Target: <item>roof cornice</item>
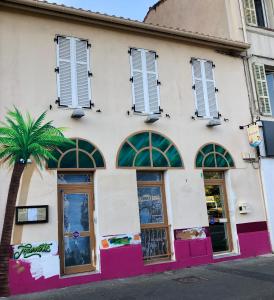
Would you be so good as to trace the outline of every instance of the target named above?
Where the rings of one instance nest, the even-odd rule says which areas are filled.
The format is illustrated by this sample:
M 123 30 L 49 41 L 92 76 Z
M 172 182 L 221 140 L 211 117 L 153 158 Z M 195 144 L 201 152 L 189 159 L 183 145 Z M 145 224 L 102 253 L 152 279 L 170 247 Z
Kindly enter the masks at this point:
M 230 40 L 192 32 L 183 30 L 178 28 L 172 28 L 150 24 L 132 20 L 93 12 L 55 4 L 49 3 L 45 1 L 23 0 L 1 0 L 0 7 L 5 7 L 36 13 L 42 14 L 64 19 L 79 21 L 98 26 L 101 26 L 113 29 L 129 31 L 131 32 L 169 39 L 201 45 L 220 50 L 227 50 L 239 52 L 245 51 L 251 46 L 248 44 L 243 42 Z

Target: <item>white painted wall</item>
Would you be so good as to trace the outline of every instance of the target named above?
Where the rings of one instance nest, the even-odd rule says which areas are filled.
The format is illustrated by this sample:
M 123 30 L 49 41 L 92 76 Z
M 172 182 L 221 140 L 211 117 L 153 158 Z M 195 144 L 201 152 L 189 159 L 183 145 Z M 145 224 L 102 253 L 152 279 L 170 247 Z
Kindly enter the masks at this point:
M 274 191 L 273 187 L 274 175 L 274 159 L 272 158 L 261 158 L 261 175 L 263 187 L 264 195 L 268 224 L 268 228 L 270 236 L 272 248 L 272 251 L 274 251 Z

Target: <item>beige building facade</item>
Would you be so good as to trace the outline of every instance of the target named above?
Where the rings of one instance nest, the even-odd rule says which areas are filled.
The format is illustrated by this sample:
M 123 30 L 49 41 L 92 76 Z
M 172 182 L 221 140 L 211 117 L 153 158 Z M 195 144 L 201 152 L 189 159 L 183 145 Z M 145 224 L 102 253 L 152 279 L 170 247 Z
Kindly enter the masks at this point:
M 15 224 L 13 232 L 14 257 L 11 261 L 11 289 L 14 294 L 36 291 L 105 279 L 130 276 L 218 261 L 230 258 L 248 257 L 270 252 L 266 222 L 267 218 L 261 184 L 259 164 L 242 158 L 255 156 L 255 152 L 249 145 L 246 133 L 238 127 L 250 123 L 249 95 L 241 53 L 249 48 L 240 27 L 235 33 L 227 21 L 217 34 L 211 31 L 209 35 L 194 33 L 200 27 L 184 30 L 170 24 L 172 28 L 121 19 L 56 5 L 28 0 L 5 0 L 0 3 L 0 39 L 5 42 L 0 44 L 0 119 L 4 120 L 5 113 L 14 106 L 36 117 L 47 109 L 47 118 L 57 126 L 66 127 L 66 135 L 76 141 L 76 148 L 60 149 L 55 153 L 59 163 L 50 162 L 44 170 L 39 170 L 34 163 L 28 164 L 23 176 L 16 206 L 29 224 Z M 0 229 L 2 225 L 11 170 L 3 165 L 0 170 Z M 50 253 L 38 253 L 36 259 L 28 259 L 20 249 L 27 247 L 34 249 L 46 243 Z M 48 206 L 48 221 L 44 223 L 34 222 L 40 205 Z M 237 2 L 218 1 L 220 11 L 228 17 Z M 154 23 L 154 8 L 146 18 L 147 23 Z M 169 0 L 155 8 L 158 13 Z M 13 266 L 20 264 L 23 269 L 19 273 Z M 23 277 L 26 284 L 18 286 L 19 279 Z M 78 116 L 84 112 L 84 116 L 76 119 L 73 114 Z M 26 211 L 31 205 L 34 210 Z M 254 237 L 258 242 L 254 246 Z
M 273 206 L 274 201 L 272 184 L 273 172 L 273 141 L 272 137 L 273 133 L 274 90 L 273 81 L 273 51 L 274 43 L 273 36 L 274 20 L 273 18 L 274 8 L 272 0 L 249 0 L 227 1 L 203 1 L 203 5 L 197 1 L 192 2 L 186 1 L 166 0 L 168 1 L 159 1 L 155 6 L 151 8 L 146 17 L 144 22 L 155 24 L 178 27 L 183 29 L 196 28 L 199 32 L 216 36 L 237 37 L 236 39 L 245 41 L 250 44 L 250 48 L 242 55 L 246 72 L 246 80 L 248 88 L 252 120 L 260 127 L 261 135 L 263 141 L 259 148 L 259 156 L 261 177 L 262 179 L 264 196 L 268 218 L 268 225 L 273 248 L 274 235 L 273 234 L 274 223 Z M 193 21 L 185 21 L 189 16 L 187 11 L 193 9 L 195 15 L 203 14 L 204 23 L 201 22 L 199 17 Z M 212 19 L 213 5 L 217 14 L 217 18 Z M 220 17 L 218 26 L 213 22 Z

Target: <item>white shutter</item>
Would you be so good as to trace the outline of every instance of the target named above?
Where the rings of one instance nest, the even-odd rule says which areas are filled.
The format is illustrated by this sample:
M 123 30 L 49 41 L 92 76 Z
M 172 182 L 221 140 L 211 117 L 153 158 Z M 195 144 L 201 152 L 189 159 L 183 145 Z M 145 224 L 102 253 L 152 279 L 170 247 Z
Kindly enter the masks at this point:
M 158 77 L 157 72 L 156 56 L 155 52 L 150 51 L 143 49 L 133 49 L 132 47 L 130 56 L 131 68 L 132 84 L 133 102 L 136 112 L 144 113 L 146 114 L 159 113 L 160 102 L 159 97 Z
M 195 98 L 197 114 L 199 117 L 203 117 L 207 115 L 206 111 L 206 107 L 204 91 L 203 83 L 202 68 L 202 63 L 200 60 L 194 59 L 192 61 L 192 67 L 193 81 L 195 94 Z
M 196 109 L 198 117 L 217 118 L 220 116 L 218 111 L 216 93 L 212 62 L 204 60 L 198 59 L 192 59 L 192 71 L 193 81 L 195 96 Z
M 208 106 L 208 110 L 209 116 L 214 118 L 218 118 L 219 116 L 217 105 L 216 93 L 215 86 L 213 71 L 213 66 L 212 62 L 208 61 L 204 61 L 203 63 L 204 65 L 204 69 L 206 85 L 207 97 Z
M 78 107 L 89 108 L 91 99 L 91 90 L 89 74 L 89 49 L 86 41 L 71 37 L 58 37 L 57 42 L 57 64 L 58 68 L 57 77 L 58 91 L 59 105 L 74 108 Z
M 142 50 L 140 49 L 131 49 L 131 54 L 130 58 L 131 64 L 132 88 L 134 109 L 137 112 L 145 113 L 146 111 L 145 101 L 144 88 L 143 70 L 142 55 Z
M 261 114 L 265 115 L 269 115 L 271 116 L 272 114 L 269 96 L 268 89 L 267 81 L 266 77 L 265 68 L 263 64 L 254 63 L 253 65 L 254 77 L 256 84 L 256 88 L 259 105 L 260 110 Z
M 72 75 L 71 77 L 72 69 L 72 59 L 71 46 L 71 42 L 70 38 L 64 37 L 58 37 L 57 44 L 57 65 L 58 69 L 57 74 L 57 85 L 58 91 L 59 105 L 64 106 L 72 106 L 73 101 L 72 90 Z
M 160 106 L 159 93 L 158 78 L 156 60 L 156 56 L 155 52 L 147 51 L 145 52 L 146 60 L 146 71 L 147 79 L 148 99 L 148 103 L 149 113 L 159 113 Z
M 79 40 L 75 40 L 76 56 L 76 70 L 77 90 L 78 106 L 84 108 L 88 108 L 90 107 L 91 95 L 90 87 L 89 70 L 89 50 L 87 45 L 87 41 Z
M 254 0 L 243 0 L 244 2 L 244 6 L 246 21 L 247 24 L 250 25 L 257 26 L 257 21 L 256 10 Z

